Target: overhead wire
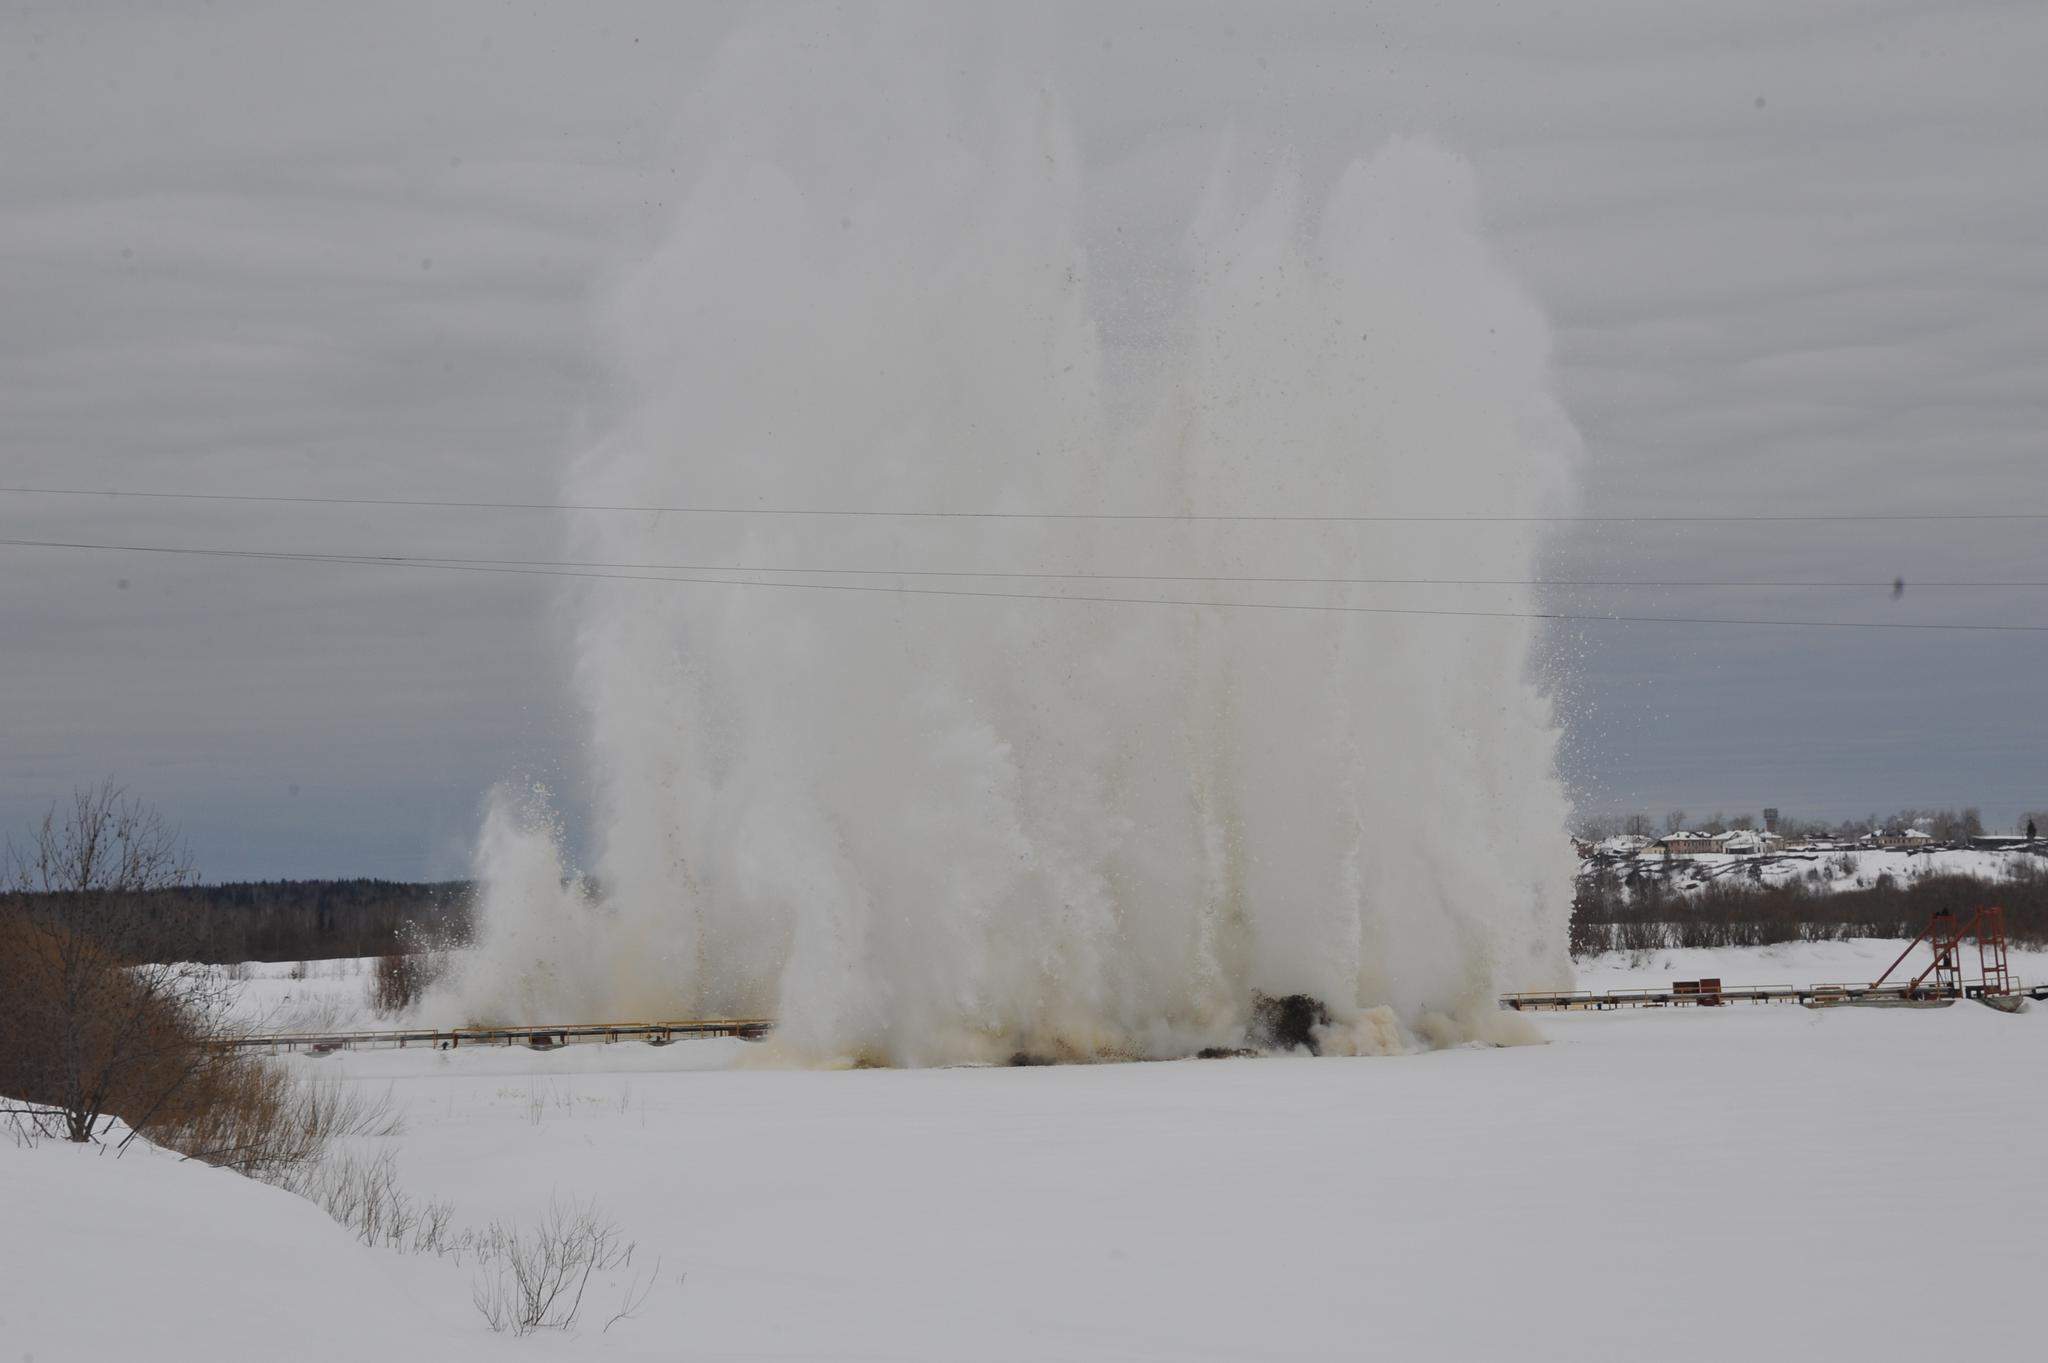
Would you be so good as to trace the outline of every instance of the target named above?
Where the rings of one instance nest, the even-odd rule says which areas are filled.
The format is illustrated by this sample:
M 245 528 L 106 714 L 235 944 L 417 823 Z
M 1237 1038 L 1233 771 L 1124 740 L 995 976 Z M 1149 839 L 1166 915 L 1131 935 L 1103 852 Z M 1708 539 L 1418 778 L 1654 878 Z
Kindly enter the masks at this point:
M 745 573 L 843 576 L 1216 583 L 1255 585 L 1477 586 L 1594 589 L 1880 589 L 2048 589 L 2048 580 L 1936 580 L 1907 582 L 1902 579 L 1824 580 L 1767 580 L 1543 578 L 1498 578 L 1272 575 L 1213 573 L 1168 574 L 1098 571 L 875 567 L 698 563 L 656 563 L 632 561 L 499 558 L 432 554 L 374 554 L 304 550 L 276 551 L 207 547 L 154 546 L 14 538 L 0 540 L 0 546 L 113 550 L 255 557 L 307 558 L 325 561 L 705 573 Z
M 1497 515 L 1482 513 L 1254 513 L 1025 511 L 969 509 L 896 509 L 594 503 L 189 492 L 35 486 L 0 486 L 0 494 L 215 502 L 568 512 L 826 518 L 958 519 L 1012 521 L 1195 522 L 1371 524 L 1780 523 L 2048 522 L 2048 512 L 1980 511 L 1886 513 L 1650 513 Z
M 1349 604 L 1214 600 L 1065 593 L 1036 593 L 855 583 L 790 582 L 755 578 L 674 576 L 662 574 L 485 564 L 426 558 L 67 541 L 0 539 L 0 547 L 46 548 L 311 562 L 532 576 L 938 597 L 985 600 L 1024 600 L 1223 609 L 1335 613 L 1379 616 L 1527 620 L 1570 622 L 1877 630 L 1927 630 L 2022 633 L 2048 633 L 2048 625 L 1961 622 L 1809 620 L 1702 616 L 1627 615 L 1553 611 L 1512 611 L 1376 606 Z

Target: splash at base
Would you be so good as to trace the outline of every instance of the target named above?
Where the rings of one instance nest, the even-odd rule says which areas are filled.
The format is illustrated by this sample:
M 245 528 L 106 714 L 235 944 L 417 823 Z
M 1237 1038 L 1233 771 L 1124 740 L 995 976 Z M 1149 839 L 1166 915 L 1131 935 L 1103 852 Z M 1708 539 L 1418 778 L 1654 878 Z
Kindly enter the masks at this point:
M 622 505 L 995 514 L 587 516 L 576 521 L 574 556 L 604 562 L 722 564 L 755 586 L 593 581 L 577 598 L 574 648 L 599 793 L 594 877 L 566 875 L 549 818 L 523 795 L 494 800 L 477 853 L 483 903 L 478 951 L 435 1006 L 470 1016 L 775 1016 L 777 1053 L 799 1063 L 892 1065 L 1181 1056 L 1249 1044 L 1257 995 L 1319 999 L 1321 1050 L 1363 1055 L 1510 1037 L 1494 1001 L 1502 988 L 1561 984 L 1572 873 L 1551 706 L 1530 675 L 1529 589 L 1363 585 L 1342 579 L 1528 579 L 1538 544 L 1528 517 L 1563 506 L 1578 442 L 1551 392 L 1546 325 L 1485 249 L 1465 165 L 1430 145 L 1398 140 L 1354 161 L 1316 194 L 1293 168 L 1245 180 L 1222 153 L 1185 234 L 1104 288 L 1090 270 L 1091 192 L 1056 101 L 932 52 L 946 34 L 810 32 L 814 15 L 751 32 L 731 45 L 692 117 L 692 183 L 668 238 L 620 292 L 613 316 L 624 415 L 569 471 L 568 501 Z M 1106 302 L 1135 277 L 1172 292 L 1174 318 L 1165 344 Z M 1140 603 L 1138 599 L 1506 612 L 1489 618 Z M 1457 523 L 1356 523 L 1255 518 L 1448 512 Z M 1017 592 L 1121 601 L 1005 600 Z

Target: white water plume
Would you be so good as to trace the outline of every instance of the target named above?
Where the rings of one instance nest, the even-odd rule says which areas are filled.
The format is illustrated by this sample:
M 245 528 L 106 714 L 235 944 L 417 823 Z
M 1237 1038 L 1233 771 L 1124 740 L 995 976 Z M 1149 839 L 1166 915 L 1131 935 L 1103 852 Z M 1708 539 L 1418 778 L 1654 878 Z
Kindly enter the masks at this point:
M 1167 1056 L 1244 1043 L 1256 995 L 1310 994 L 1329 1008 L 1325 1050 L 1379 1051 L 1498 1035 L 1497 990 L 1561 981 L 1571 872 L 1551 706 L 1530 674 L 1533 621 L 610 581 L 583 584 L 575 645 L 599 801 L 594 895 L 565 883 L 546 825 L 494 810 L 479 863 L 486 885 L 479 952 L 458 988 L 472 1014 L 774 1016 L 785 1053 L 815 1063 Z M 902 34 L 799 44 L 770 29 L 733 44 L 691 122 L 694 177 L 667 239 L 621 292 L 615 320 L 625 415 L 570 471 L 569 501 L 629 505 L 1020 513 L 1011 518 L 596 514 L 576 518 L 576 557 L 619 563 L 740 564 L 743 578 L 866 588 L 1529 611 L 1525 588 L 1470 594 L 1344 585 L 908 576 L 908 570 L 1302 577 L 1527 578 L 1538 544 L 1528 523 L 1342 524 L 1279 520 L 1045 519 L 1036 512 L 1298 515 L 1392 512 L 1514 517 L 1558 509 L 1578 444 L 1550 389 L 1547 327 L 1482 242 L 1469 171 L 1452 155 L 1410 140 L 1367 151 L 1323 187 L 1288 169 L 1252 185 L 1220 168 L 1161 275 L 1180 280 L 1171 347 L 1115 362 L 1082 238 L 1089 184 L 1056 99 L 919 52 Z M 904 570 L 903 578 L 766 572 L 799 566 Z

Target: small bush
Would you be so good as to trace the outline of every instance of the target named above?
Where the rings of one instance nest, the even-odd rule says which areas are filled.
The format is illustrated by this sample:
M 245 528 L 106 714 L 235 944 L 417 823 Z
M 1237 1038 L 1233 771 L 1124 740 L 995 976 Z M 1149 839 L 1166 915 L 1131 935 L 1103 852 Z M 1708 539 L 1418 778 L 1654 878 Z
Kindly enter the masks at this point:
M 446 956 L 439 952 L 413 952 L 409 953 L 390 953 L 376 958 L 369 989 L 371 1005 L 378 1014 L 389 1015 L 406 1011 L 413 1007 L 446 971 Z
M 495 1223 L 476 1243 L 480 1269 L 473 1287 L 473 1302 L 492 1330 L 522 1336 L 546 1329 L 566 1330 L 576 1321 L 591 1274 L 629 1265 L 635 1246 L 621 1241 L 617 1225 L 599 1214 L 595 1207 L 552 1202 L 538 1225 L 524 1230 Z
M 158 1121 L 165 1112 L 190 1103 L 224 1064 L 211 1042 L 221 1023 L 224 994 L 205 966 L 134 964 L 105 942 L 50 921 L 0 910 L 0 1094 L 64 1112 L 66 1139 L 90 1141 L 107 1117 L 119 1117 L 138 1130 Z
M 364 1245 L 417 1253 L 460 1254 L 465 1242 L 450 1233 L 453 1205 L 442 1201 L 415 1202 L 398 1187 L 394 1159 L 388 1150 L 369 1160 L 343 1154 L 306 1167 L 304 1175 L 287 1186 L 325 1210 L 333 1219 L 354 1233 Z
M 52 924 L 0 916 L 0 1094 L 62 1114 L 61 1123 L 40 1114 L 29 1128 L 76 1140 L 93 1138 L 108 1118 L 119 1118 L 137 1135 L 177 1153 L 273 1182 L 285 1181 L 343 1136 L 392 1134 L 398 1127 L 387 1103 L 333 1084 L 296 1082 L 273 1061 L 220 1044 L 227 1034 L 217 996 L 206 987 L 203 967 L 124 965 L 118 957 Z

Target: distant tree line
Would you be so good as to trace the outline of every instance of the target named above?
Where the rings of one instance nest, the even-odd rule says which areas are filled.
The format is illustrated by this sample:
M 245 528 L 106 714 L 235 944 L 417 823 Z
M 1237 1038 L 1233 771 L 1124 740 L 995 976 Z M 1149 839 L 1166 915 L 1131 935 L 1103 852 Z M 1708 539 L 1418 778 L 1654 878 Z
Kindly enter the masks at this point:
M 1997 905 L 2004 908 L 2008 941 L 2017 946 L 2048 947 L 2048 861 L 2037 867 L 2018 866 L 2009 880 L 1991 881 L 1956 875 L 1930 875 L 1901 879 L 1883 874 L 1868 888 L 1837 890 L 1809 882 L 1711 884 L 1690 892 L 1671 889 L 1661 878 L 1641 877 L 1628 884 L 1610 867 L 1599 868 L 1579 881 L 1570 926 L 1571 954 L 1583 956 L 1609 950 L 1633 951 L 1763 945 L 1866 937 L 1912 939 L 1926 929 L 1933 913 L 1944 908 L 1965 919 L 1980 906 Z
M 1873 814 L 1837 821 L 1780 816 L 1776 830 L 1784 836 L 1852 840 L 1872 831 L 1896 834 L 1915 828 L 1928 833 L 1939 843 L 1964 843 L 1987 832 L 1979 808 L 1906 808 L 1885 815 Z M 1592 842 L 1619 835 L 1653 837 L 1685 830 L 1713 834 L 1762 828 L 1762 821 L 1750 812 L 1693 815 L 1681 809 L 1669 811 L 1659 818 L 1643 813 L 1585 816 L 1576 821 L 1573 830 L 1577 836 Z M 2048 831 L 2048 811 L 2031 811 L 2021 815 L 2014 831 L 2023 833 L 2029 827 Z
M 369 879 L 262 881 L 154 888 L 134 896 L 139 921 L 168 929 L 173 925 L 181 959 L 205 962 L 282 961 L 396 955 L 466 941 L 471 927 L 472 885 L 465 881 L 411 883 Z M 70 893 L 16 893 L 16 907 L 62 921 L 79 909 Z

